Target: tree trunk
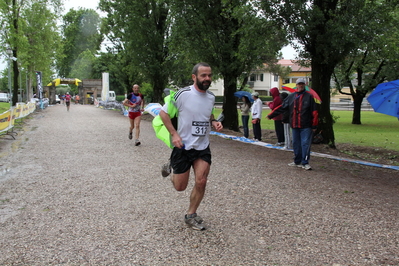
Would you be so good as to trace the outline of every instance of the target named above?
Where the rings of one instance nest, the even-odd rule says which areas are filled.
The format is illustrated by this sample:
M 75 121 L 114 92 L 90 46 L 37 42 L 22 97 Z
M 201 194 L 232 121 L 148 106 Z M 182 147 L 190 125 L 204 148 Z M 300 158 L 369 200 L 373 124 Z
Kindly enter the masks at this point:
M 33 67 L 29 66 L 28 68 L 28 72 L 27 79 L 28 79 L 27 84 L 27 101 L 30 101 L 33 96 L 33 83 L 31 74 L 28 73 L 33 73 Z
M 224 79 L 224 97 L 223 108 L 224 120 L 223 122 L 224 128 L 231 129 L 229 130 L 239 131 L 238 117 L 237 106 L 237 100 L 235 96 L 234 97 L 234 93 L 237 89 L 237 78 L 235 75 L 234 77 L 227 74 L 228 75 L 223 75 Z
M 248 82 L 249 76 L 246 74 L 241 85 L 240 90 L 243 90 Z
M 321 64 L 317 62 L 320 60 L 312 59 L 312 87 L 319 95 L 322 101 L 321 105 L 318 105 L 319 111 L 319 123 L 318 130 L 322 131 L 323 143 L 328 144 L 330 147 L 335 148 L 335 138 L 333 129 L 333 125 L 334 121 L 330 111 L 330 81 L 334 68 L 326 64 Z
M 153 93 L 153 97 L 152 102 L 159 103 L 163 103 L 163 92 L 165 88 L 165 83 L 163 80 L 159 79 L 152 81 L 154 82 Z
M 353 95 L 352 95 L 354 102 L 354 107 L 353 111 L 352 124 L 356 124 L 361 125 L 361 107 L 363 100 L 364 97 L 357 93 Z
M 13 86 L 12 93 L 13 91 L 12 102 L 12 106 L 15 106 L 18 101 L 19 83 L 19 72 L 18 63 L 15 59 L 15 61 L 13 61 Z M 14 57 L 16 58 L 17 54 L 18 53 L 14 52 Z
M 150 79 L 150 83 L 153 84 L 153 91 L 152 102 L 156 103 L 160 103 L 163 104 L 163 97 L 164 97 L 163 93 L 167 83 L 167 78 L 164 72 L 159 68 L 154 68 L 152 72 L 147 75 Z M 165 63 L 160 61 L 159 61 L 160 66 L 161 65 Z
M 18 58 L 17 48 L 15 46 L 12 50 L 14 59 L 13 62 L 13 87 L 12 106 L 16 106 L 16 104 L 18 101 L 18 94 L 19 88 L 18 83 L 19 73 L 18 62 L 16 61 Z M 11 38 L 15 41 L 16 41 L 16 36 L 20 35 L 19 34 L 19 25 L 18 21 L 19 17 L 19 11 L 17 8 L 17 2 L 14 0 L 12 2 L 13 21 L 13 25 L 15 32 L 15 36 Z

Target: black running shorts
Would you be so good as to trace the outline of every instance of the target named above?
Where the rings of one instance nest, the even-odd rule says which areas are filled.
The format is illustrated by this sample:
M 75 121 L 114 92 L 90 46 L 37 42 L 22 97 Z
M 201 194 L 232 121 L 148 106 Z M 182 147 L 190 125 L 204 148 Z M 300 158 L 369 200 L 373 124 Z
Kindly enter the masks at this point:
M 211 152 L 209 146 L 204 150 L 197 150 L 193 149 L 189 150 L 181 149 L 174 147 L 171 156 L 171 164 L 173 171 L 174 174 L 180 174 L 184 173 L 190 169 L 194 161 L 198 159 L 201 159 L 207 162 L 211 165 Z

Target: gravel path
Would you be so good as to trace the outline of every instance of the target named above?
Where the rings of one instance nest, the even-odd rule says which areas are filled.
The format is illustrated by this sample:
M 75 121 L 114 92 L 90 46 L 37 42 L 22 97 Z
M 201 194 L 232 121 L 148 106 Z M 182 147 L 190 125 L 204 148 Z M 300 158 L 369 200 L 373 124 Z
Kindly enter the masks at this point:
M 186 192 L 175 192 L 169 180 L 160 176 L 160 167 L 169 157 L 170 150 L 156 138 L 149 121 L 142 121 L 141 146 L 137 147 L 127 137 L 129 120 L 117 112 L 86 105 L 72 105 L 69 113 L 63 105 L 56 105 L 31 115 L 15 141 L 0 137 L 0 265 L 399 265 L 399 180 L 397 171 L 370 167 L 315 157 L 311 158 L 312 171 L 288 167 L 287 163 L 291 162 L 291 153 L 233 141 L 211 135 L 211 146 L 213 161 L 206 194 L 198 212 L 206 221 L 209 230 L 198 232 L 186 227 L 183 221 L 192 184 Z

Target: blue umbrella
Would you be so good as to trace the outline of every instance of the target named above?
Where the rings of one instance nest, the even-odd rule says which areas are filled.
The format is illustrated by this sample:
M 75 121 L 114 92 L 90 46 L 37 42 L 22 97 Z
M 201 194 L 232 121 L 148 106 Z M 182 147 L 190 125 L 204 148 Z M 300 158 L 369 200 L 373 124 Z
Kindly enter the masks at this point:
M 250 102 L 254 102 L 253 98 L 252 97 L 251 93 L 250 93 L 247 91 L 237 91 L 234 93 L 234 97 L 235 96 L 239 98 L 242 98 L 243 96 L 247 97 L 250 101 Z
M 379 84 L 372 92 L 367 99 L 373 108 L 375 112 L 377 112 L 385 114 L 399 118 L 399 79 L 394 81 Z

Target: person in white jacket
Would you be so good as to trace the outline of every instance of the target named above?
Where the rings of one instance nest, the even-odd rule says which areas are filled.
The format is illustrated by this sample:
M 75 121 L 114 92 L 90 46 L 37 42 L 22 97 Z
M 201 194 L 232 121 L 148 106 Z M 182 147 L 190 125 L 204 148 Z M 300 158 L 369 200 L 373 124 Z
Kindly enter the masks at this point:
M 263 140 L 262 139 L 261 128 L 262 107 L 262 102 L 259 98 L 259 93 L 257 92 L 253 92 L 252 95 L 253 100 L 254 98 L 254 102 L 252 106 L 252 120 L 253 126 L 254 140 L 259 141 Z

